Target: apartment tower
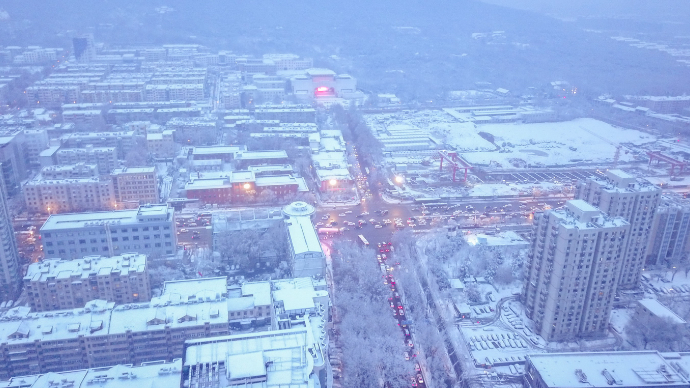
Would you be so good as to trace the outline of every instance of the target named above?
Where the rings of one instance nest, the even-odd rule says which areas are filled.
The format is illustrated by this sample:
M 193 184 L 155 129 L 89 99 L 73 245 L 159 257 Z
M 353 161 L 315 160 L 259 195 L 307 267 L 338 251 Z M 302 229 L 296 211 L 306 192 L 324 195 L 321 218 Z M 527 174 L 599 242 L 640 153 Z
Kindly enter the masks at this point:
M 522 296 L 528 317 L 536 323 L 536 332 L 548 341 L 561 341 L 583 336 L 596 336 L 605 334 L 617 286 L 622 260 L 628 237 L 629 223 L 621 217 L 610 217 L 593 206 L 582 200 L 571 200 L 561 209 L 536 214 L 533 227 L 531 247 L 527 262 Z
M 661 189 L 644 180 L 638 179 L 621 170 L 610 170 L 605 172 L 605 177 L 591 177 L 578 185 L 576 199 L 584 200 L 612 217 L 622 217 L 631 224 L 627 246 L 622 257 L 621 273 L 619 279 L 619 287 L 623 289 L 632 289 L 638 286 L 645 261 L 645 253 L 648 243 L 653 219 L 661 197 Z

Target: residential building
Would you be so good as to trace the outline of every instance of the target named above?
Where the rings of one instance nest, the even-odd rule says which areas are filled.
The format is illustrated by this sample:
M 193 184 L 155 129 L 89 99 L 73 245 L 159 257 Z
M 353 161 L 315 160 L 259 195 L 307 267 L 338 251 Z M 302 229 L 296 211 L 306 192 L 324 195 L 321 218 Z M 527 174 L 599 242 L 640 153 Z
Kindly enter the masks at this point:
M 135 131 L 119 131 L 117 132 L 93 132 L 89 133 L 79 132 L 67 134 L 60 137 L 60 144 L 62 149 L 73 148 L 83 148 L 89 145 L 100 148 L 105 147 L 113 147 L 117 149 L 117 155 L 119 159 L 124 159 L 127 154 L 137 146 Z
M 40 164 L 39 156 L 41 152 L 49 147 L 49 137 L 46 129 L 40 128 L 36 129 L 24 129 L 24 149 L 27 155 L 29 164 L 33 166 L 39 166 Z
M 177 359 L 171 362 L 160 361 L 143 363 L 139 366 L 118 364 L 111 367 L 85 368 L 74 364 L 75 369 L 63 372 L 50 372 L 38 375 L 19 375 L 11 377 L 8 381 L 0 382 L 0 388 L 44 388 L 48 387 L 59 388 L 91 388 L 95 383 L 100 388 L 120 388 L 135 384 L 140 386 L 153 387 L 171 387 L 179 385 L 181 376 L 181 359 Z
M 624 388 L 656 388 L 662 386 L 667 387 L 686 388 L 690 386 L 687 377 L 688 358 L 686 354 L 663 355 L 655 351 L 617 351 L 615 352 L 582 352 L 531 354 L 526 356 L 525 373 L 523 387 L 528 388 L 569 388 L 583 386 L 594 388 L 608 388 L 612 386 Z
M 630 224 L 621 217 L 611 217 L 583 200 L 572 200 L 567 202 L 564 209 L 546 211 L 535 215 L 530 252 L 527 260 L 522 296 L 527 316 L 535 322 L 535 332 L 548 341 L 558 341 L 606 334 L 608 321 L 616 291 L 630 228 Z
M 315 208 L 307 203 L 298 201 L 285 206 L 282 211 L 288 235 L 290 262 L 293 277 L 325 277 L 326 268 L 324 252 L 321 247 L 321 243 L 314 227 L 312 219 L 315 212 Z
M 31 213 L 45 213 L 52 214 L 72 212 L 109 210 L 116 207 L 113 184 L 109 178 L 93 177 L 53 179 L 44 177 L 40 174 L 34 178 L 23 183 L 22 190 L 27 210 Z
M 257 108 L 254 113 L 256 120 L 279 120 L 280 122 L 293 123 L 316 123 L 316 111 L 312 108 L 297 108 L 293 109 L 289 108 Z
M 676 324 L 683 325 L 687 324 L 686 320 L 681 317 L 665 305 L 660 302 L 656 299 L 645 299 L 636 300 L 637 304 L 633 319 L 642 319 L 651 316 L 671 321 Z M 646 322 L 643 319 L 643 324 Z
M 146 204 L 159 203 L 158 186 L 158 182 L 155 165 L 152 167 L 126 167 L 114 169 L 111 174 L 114 192 L 115 200 L 120 203 L 141 204 Z
M 166 205 L 143 205 L 137 209 L 102 212 L 94 212 L 51 215 L 40 229 L 45 258 L 58 258 L 72 260 L 92 255 L 113 256 L 120 255 L 127 252 L 137 252 L 151 256 L 166 255 L 174 255 L 176 244 L 176 233 L 173 214 L 174 210 Z
M 622 217 L 630 223 L 630 231 L 625 253 L 622 257 L 621 272 L 619 279 L 619 287 L 626 289 L 636 288 L 639 284 L 641 274 L 645 261 L 645 252 L 648 245 L 655 213 L 660 201 L 661 189 L 644 180 L 636 178 L 621 170 L 607 170 L 604 177 L 592 177 L 578 184 L 576 198 L 586 201 L 612 217 Z
M 101 299 L 118 304 L 143 302 L 151 300 L 151 292 L 146 255 L 134 253 L 111 257 L 87 256 L 81 259 L 71 260 L 48 259 L 29 265 L 24 279 L 24 287 L 27 293 L 28 301 L 32 311 L 44 311 L 83 308 L 87 302 L 97 299 Z
M 0 173 L 0 240 L 2 243 L 0 246 L 0 300 L 4 301 L 15 300 L 19 295 L 21 287 L 21 269 L 19 265 L 19 258 L 13 226 L 8 207 L 6 192 L 5 193 L 2 175 Z
M 261 151 L 239 151 L 235 153 L 234 157 L 238 169 L 243 169 L 250 166 L 265 165 L 284 164 L 288 163 L 288 156 L 285 150 L 265 150 Z
M 658 266 L 672 266 L 677 265 L 682 261 L 686 261 L 688 257 L 690 233 L 690 200 L 682 198 L 678 195 L 666 195 L 661 198 L 660 203 L 654 214 L 650 233 L 650 238 L 647 245 L 645 255 L 647 265 Z
M 60 149 L 55 152 L 55 159 L 57 164 L 64 165 L 81 163 L 97 165 L 99 174 L 107 175 L 114 169 L 118 167 L 120 163 L 117 154 L 117 148 L 113 147 L 95 147 L 88 145 L 84 148 L 80 148 Z
M 164 130 L 158 133 L 147 133 L 146 136 L 147 151 L 153 156 L 159 158 L 170 158 L 175 156 L 174 130 Z
M 227 300 L 223 298 L 187 302 L 164 295 L 149 302 L 118 305 L 102 300 L 88 301 L 84 308 L 43 312 L 31 312 L 28 307 L 16 307 L 0 315 L 0 378 L 15 376 L 126 364 L 137 364 L 159 360 L 171 361 L 182 356 L 185 339 L 215 337 L 229 334 L 227 310 Z

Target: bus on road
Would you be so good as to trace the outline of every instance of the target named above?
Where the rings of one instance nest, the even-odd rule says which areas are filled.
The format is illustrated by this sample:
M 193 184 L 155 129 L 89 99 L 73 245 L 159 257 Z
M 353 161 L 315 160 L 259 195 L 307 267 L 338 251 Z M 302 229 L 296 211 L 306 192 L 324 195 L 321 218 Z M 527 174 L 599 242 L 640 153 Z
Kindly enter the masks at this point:
M 363 235 L 358 235 L 359 240 L 362 245 L 367 246 L 369 245 L 369 243 L 365 238 Z

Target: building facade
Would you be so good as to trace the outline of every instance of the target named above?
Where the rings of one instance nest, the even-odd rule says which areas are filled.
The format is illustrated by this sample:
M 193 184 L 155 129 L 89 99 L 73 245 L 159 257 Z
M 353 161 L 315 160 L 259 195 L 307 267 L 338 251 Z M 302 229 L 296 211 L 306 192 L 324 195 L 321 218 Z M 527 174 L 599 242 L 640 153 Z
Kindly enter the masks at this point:
M 28 300 L 32 311 L 44 311 L 83 308 L 88 301 L 100 299 L 118 304 L 143 302 L 151 300 L 151 291 L 149 282 L 147 260 L 146 255 L 132 253 L 114 257 L 88 256 L 81 259 L 67 261 L 54 259 L 45 260 L 39 263 L 32 263 L 28 268 L 24 279 L 24 286 L 28 296 Z
M 107 175 L 114 169 L 120 166 L 117 154 L 117 148 L 113 147 L 93 147 L 88 145 L 84 148 L 59 149 L 55 154 L 56 164 L 65 165 L 81 163 L 97 165 L 99 174 Z
M 650 238 L 646 250 L 646 264 L 654 266 L 673 266 L 688 260 L 688 252 L 690 248 L 690 201 L 675 195 L 662 197 L 660 204 L 653 217 L 652 225 L 650 233 Z
M 31 312 L 25 306 L 9 310 L 0 317 L 0 378 L 41 373 L 110 366 L 118 364 L 138 364 L 145 362 L 165 360 L 171 361 L 182 356 L 185 340 L 219 336 L 229 334 L 226 301 L 224 297 L 197 302 L 159 300 L 155 298 L 151 302 L 118 305 L 101 300 L 87 302 L 85 308 L 44 312 Z
M 120 203 L 141 204 L 151 204 L 159 202 L 158 187 L 158 182 L 155 165 L 154 167 L 126 167 L 114 169 L 111 174 L 115 200 Z
M 136 209 L 105 212 L 95 212 L 51 215 L 40 230 L 45 258 L 55 258 L 71 260 L 93 255 L 110 256 L 120 255 L 129 252 L 137 252 L 151 256 L 168 255 L 174 254 L 176 247 L 176 233 L 174 219 L 174 210 L 166 205 L 144 205 Z
M 111 210 L 115 208 L 115 199 L 113 185 L 110 179 L 102 179 L 98 177 L 62 179 L 47 179 L 39 174 L 37 177 L 24 183 L 22 189 L 25 203 L 28 211 L 32 213 L 44 213 L 53 214 L 70 212 Z
M 528 317 L 535 322 L 536 332 L 548 341 L 558 341 L 589 336 L 605 335 L 617 287 L 629 232 L 630 224 L 621 217 L 612 218 L 584 201 L 572 200 L 567 202 L 564 210 L 552 210 L 535 215 L 530 251 L 526 268 L 522 297 Z
M 15 300 L 19 295 L 21 285 L 19 260 L 16 240 L 12 223 L 8 207 L 6 193 L 2 181 L 2 177 L 0 174 L 0 241 L 2 242 L 0 246 L 0 300 L 6 301 L 11 300 Z
M 619 279 L 619 287 L 626 289 L 632 289 L 638 286 L 645 261 L 645 253 L 650 237 L 650 233 L 655 213 L 661 197 L 661 189 L 646 181 L 638 179 L 620 170 L 609 170 L 605 172 L 605 177 L 592 177 L 578 184 L 576 198 L 586 201 L 612 217 L 622 217 L 630 223 L 630 232 L 626 249 L 622 259 L 621 272 Z

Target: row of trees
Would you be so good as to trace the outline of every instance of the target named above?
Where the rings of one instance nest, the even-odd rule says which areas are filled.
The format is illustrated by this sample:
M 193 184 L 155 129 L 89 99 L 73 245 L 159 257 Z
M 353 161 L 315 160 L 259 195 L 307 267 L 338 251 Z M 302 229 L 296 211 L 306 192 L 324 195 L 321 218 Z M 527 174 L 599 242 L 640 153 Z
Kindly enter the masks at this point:
M 449 360 L 442 336 L 430 311 L 430 302 L 421 285 L 420 278 L 426 275 L 419 272 L 419 260 L 418 241 L 415 235 L 409 231 L 403 231 L 395 234 L 393 238 L 396 258 L 401 263 L 400 270 L 396 272 L 396 282 L 404 292 L 405 304 L 407 308 L 407 318 L 412 321 L 412 329 L 415 335 L 416 346 L 422 349 L 425 358 L 427 374 L 426 378 L 434 381 L 437 387 L 454 387 L 455 380 L 449 369 Z M 435 287 L 440 290 L 439 285 L 434 276 L 430 276 L 426 283 L 428 287 Z
M 377 266 L 374 252 L 370 249 L 363 249 L 349 242 L 336 243 L 333 256 L 335 292 L 334 296 L 337 342 L 342 345 L 344 365 L 343 370 L 343 386 L 352 387 L 362 387 L 379 386 L 384 381 L 389 383 L 391 388 L 408 387 L 413 370 L 412 365 L 404 360 L 403 353 L 410 348 L 405 346 L 403 337 L 388 305 L 389 290 L 383 283 L 382 275 Z

